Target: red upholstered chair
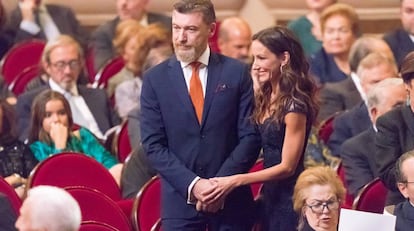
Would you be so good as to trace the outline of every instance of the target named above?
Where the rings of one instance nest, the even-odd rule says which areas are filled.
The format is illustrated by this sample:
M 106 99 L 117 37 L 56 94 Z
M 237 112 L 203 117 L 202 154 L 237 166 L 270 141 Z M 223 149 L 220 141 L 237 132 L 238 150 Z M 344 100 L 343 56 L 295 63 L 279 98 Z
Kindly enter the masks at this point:
M 0 177 L 0 192 L 7 196 L 10 201 L 11 204 L 17 215 L 21 214 L 20 213 L 20 208 L 22 204 L 22 200 L 20 198 L 17 194 L 13 187 L 8 183 L 7 183 L 3 177 Z
M 94 57 L 93 46 L 88 46 L 88 47 L 85 54 L 85 69 L 87 73 L 89 82 L 92 83 L 94 82 L 94 79 L 97 73 L 94 66 Z
M 78 203 L 80 207 L 83 221 L 89 221 L 89 220 L 102 222 L 114 227 L 118 230 L 123 231 L 130 231 L 132 228 L 129 221 L 127 217 L 118 205 L 110 198 L 101 192 L 95 189 L 90 188 L 81 186 L 70 186 L 65 188 L 75 199 Z
M 120 55 L 108 61 L 98 72 L 95 76 L 94 81 L 92 85 L 95 88 L 106 88 L 109 79 L 123 68 L 125 64 L 123 59 Z
M 326 144 L 328 141 L 333 131 L 333 122 L 335 118 L 336 117 L 342 113 L 344 111 L 340 111 L 333 114 L 324 120 L 320 122 L 319 126 L 317 129 L 318 138 L 321 140 Z
M 27 84 L 33 79 L 39 76 L 41 69 L 40 65 L 35 65 L 26 68 L 21 72 L 20 72 L 9 86 L 9 90 L 11 91 L 17 96 L 23 93 Z
M 103 222 L 95 221 L 83 221 L 81 224 L 79 231 L 118 231 L 118 229 L 114 227 Z
M 346 190 L 345 199 L 345 200 L 342 205 L 343 208 L 351 209 L 352 208 L 353 200 L 354 202 L 354 197 L 350 194 L 348 192 L 347 186 L 345 178 L 345 170 L 341 162 L 338 165 L 336 170 L 338 175 L 342 182 Z
M 161 225 L 161 220 L 160 217 L 152 227 L 150 231 L 160 231 L 162 230 Z
M 161 189 L 160 178 L 157 176 L 155 176 L 147 182 L 141 189 L 138 193 L 136 198 L 134 204 L 132 215 L 132 220 L 133 226 L 136 231 L 150 231 L 151 229 L 156 223 L 160 218 L 160 210 L 161 204 L 160 200 L 161 194 Z
M 218 33 L 221 22 L 217 21 L 216 24 L 216 30 L 212 37 L 211 38 L 210 37 L 208 42 L 210 47 L 212 51 L 219 53 L 220 51 L 219 47 L 218 46 Z
M 353 209 L 357 210 L 382 214 L 385 206 L 386 198 L 388 190 L 383 183 L 379 178 L 375 178 L 374 180 L 370 182 L 362 188 L 356 197 L 353 204 Z
M 254 183 L 250 185 L 252 193 L 254 198 L 257 198 L 260 192 L 261 186 L 262 188 L 263 183 Z M 263 158 L 259 158 L 261 159 L 258 159 L 251 169 L 250 168 L 249 172 L 253 172 L 261 170 L 264 168 L 263 165 Z
M 124 163 L 127 158 L 130 154 L 132 150 L 129 137 L 128 134 L 128 122 L 126 119 L 121 125 L 119 129 L 117 130 L 113 139 L 112 148 L 113 152 L 117 155 L 118 160 L 120 163 Z
M 94 159 L 81 153 L 67 152 L 54 155 L 42 161 L 30 174 L 28 184 L 30 188 L 37 185 L 51 185 L 63 188 L 70 186 L 84 186 L 98 190 L 106 195 L 115 201 L 121 200 L 121 191 L 115 180 L 105 167 Z
M 6 83 L 11 84 L 18 74 L 27 67 L 33 66 L 35 65 L 39 65 L 41 59 L 41 55 L 43 51 L 45 45 L 45 41 L 39 40 L 34 39 L 25 41 L 24 41 L 14 45 L 4 56 L 0 63 L 1 69 L 1 73 L 4 78 Z

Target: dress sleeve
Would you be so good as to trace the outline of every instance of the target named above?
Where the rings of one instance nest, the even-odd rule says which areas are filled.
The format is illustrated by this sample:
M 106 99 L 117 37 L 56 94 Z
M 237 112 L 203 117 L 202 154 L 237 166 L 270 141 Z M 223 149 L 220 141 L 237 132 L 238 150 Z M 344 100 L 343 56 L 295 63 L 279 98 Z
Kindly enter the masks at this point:
M 118 163 L 115 157 L 108 151 L 103 147 L 91 132 L 84 128 L 80 128 L 80 133 L 81 145 L 84 153 L 89 156 L 94 158 L 96 160 L 102 164 L 108 169 Z
M 292 101 L 288 102 L 285 111 L 286 109 L 286 114 L 290 112 L 299 113 L 307 115 L 308 114 L 308 110 L 307 106 L 302 103 L 301 103 L 297 101 L 291 100 Z
M 31 144 L 30 145 L 30 149 L 35 157 L 39 162 L 42 161 L 48 157 L 53 154 L 59 153 L 62 151 L 59 149 L 55 149 L 54 146 L 46 145 L 48 144 L 38 141 L 36 141 Z

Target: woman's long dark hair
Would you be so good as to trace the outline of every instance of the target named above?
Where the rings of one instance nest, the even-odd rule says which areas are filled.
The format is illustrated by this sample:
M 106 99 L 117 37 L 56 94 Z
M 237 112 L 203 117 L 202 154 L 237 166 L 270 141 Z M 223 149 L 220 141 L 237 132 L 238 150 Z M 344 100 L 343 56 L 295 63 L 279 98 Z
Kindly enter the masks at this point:
M 8 103 L 5 99 L 0 99 L 1 121 L 0 142 L 0 144 L 5 145 L 7 145 L 11 143 L 17 139 L 16 120 L 16 115 L 14 107 Z
M 271 119 L 278 124 L 283 124 L 286 108 L 290 107 L 293 102 L 300 107 L 305 109 L 312 118 L 307 118 L 314 122 L 319 108 L 316 98 L 316 92 L 317 88 L 313 80 L 309 75 L 309 66 L 302 47 L 291 31 L 284 27 L 277 26 L 265 29 L 253 35 L 253 40 L 256 40 L 265 46 L 269 50 L 278 57 L 282 58 L 285 52 L 289 53 L 290 58 L 287 64 L 282 66 L 279 78 L 272 78 L 262 86 L 260 91 L 255 93 L 255 109 L 253 113 L 253 118 L 256 123 L 261 123 L 264 118 L 270 111 Z M 278 92 L 276 98 L 272 99 L 272 92 Z

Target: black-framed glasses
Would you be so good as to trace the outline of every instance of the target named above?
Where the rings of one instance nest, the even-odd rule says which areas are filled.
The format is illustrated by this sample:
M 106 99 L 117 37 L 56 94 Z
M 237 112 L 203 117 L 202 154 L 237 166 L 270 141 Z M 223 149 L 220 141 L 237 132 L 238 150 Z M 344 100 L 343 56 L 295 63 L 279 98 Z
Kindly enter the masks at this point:
M 306 206 L 310 208 L 311 209 L 313 213 L 322 214 L 325 208 L 326 208 L 330 211 L 331 211 L 335 210 L 339 208 L 339 201 L 337 200 L 331 200 L 329 201 L 321 201 L 311 205 L 306 204 Z
M 72 60 L 68 62 L 62 61 L 61 61 L 54 63 L 50 64 L 59 71 L 64 71 L 64 70 L 68 65 L 71 70 L 76 70 L 80 68 L 80 61 L 78 60 Z

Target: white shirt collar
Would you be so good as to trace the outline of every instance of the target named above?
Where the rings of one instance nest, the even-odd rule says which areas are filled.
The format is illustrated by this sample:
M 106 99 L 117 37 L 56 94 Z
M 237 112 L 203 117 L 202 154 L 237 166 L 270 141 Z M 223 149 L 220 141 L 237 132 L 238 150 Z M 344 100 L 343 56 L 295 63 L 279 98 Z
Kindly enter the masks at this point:
M 70 90 L 71 91 L 66 91 L 68 90 L 64 89 L 57 83 L 51 78 L 49 78 L 49 85 L 51 89 L 60 93 L 64 95 L 66 94 L 64 93 L 70 93 L 72 95 L 77 96 L 79 95 L 78 90 L 76 86 L 76 84 L 74 84 Z

